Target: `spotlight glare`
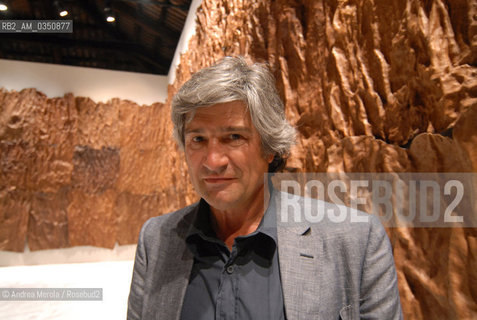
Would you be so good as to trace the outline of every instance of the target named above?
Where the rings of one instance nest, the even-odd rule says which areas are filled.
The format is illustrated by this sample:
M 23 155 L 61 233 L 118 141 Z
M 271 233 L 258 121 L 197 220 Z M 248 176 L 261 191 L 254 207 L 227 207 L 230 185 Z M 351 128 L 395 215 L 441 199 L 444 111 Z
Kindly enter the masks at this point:
M 115 17 L 111 16 L 108 16 L 106 20 L 108 21 L 106 22 L 110 22 L 110 23 L 115 21 Z
M 8 8 L 5 4 L 1 3 L 3 4 L 0 4 L 0 11 L 4 11 L 8 10 Z
M 67 10 L 63 10 L 58 14 L 62 17 L 64 17 L 68 15 L 69 13 Z

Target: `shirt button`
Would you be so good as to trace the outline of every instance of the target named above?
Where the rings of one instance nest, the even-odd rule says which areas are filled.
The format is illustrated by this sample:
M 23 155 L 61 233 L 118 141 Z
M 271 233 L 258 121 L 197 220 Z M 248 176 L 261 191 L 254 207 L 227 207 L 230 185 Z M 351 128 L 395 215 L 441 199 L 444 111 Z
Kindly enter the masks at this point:
M 234 267 L 233 265 L 229 265 L 226 269 L 226 271 L 228 274 L 232 274 L 234 271 Z

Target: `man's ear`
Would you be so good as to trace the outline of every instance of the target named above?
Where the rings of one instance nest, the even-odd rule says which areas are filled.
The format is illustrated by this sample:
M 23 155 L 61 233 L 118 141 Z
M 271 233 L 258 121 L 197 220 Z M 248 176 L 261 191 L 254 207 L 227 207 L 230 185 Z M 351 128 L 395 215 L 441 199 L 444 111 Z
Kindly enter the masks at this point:
M 274 159 L 275 155 L 273 154 L 267 154 L 265 158 L 268 163 L 270 164 Z

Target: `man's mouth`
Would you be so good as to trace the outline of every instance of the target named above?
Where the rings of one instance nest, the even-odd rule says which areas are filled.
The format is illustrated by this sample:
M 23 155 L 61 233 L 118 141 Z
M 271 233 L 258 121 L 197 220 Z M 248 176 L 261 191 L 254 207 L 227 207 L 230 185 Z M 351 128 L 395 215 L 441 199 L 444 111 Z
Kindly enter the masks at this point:
M 235 180 L 235 178 L 225 177 L 207 177 L 202 179 L 207 183 L 212 184 L 217 184 L 230 182 L 234 180 Z

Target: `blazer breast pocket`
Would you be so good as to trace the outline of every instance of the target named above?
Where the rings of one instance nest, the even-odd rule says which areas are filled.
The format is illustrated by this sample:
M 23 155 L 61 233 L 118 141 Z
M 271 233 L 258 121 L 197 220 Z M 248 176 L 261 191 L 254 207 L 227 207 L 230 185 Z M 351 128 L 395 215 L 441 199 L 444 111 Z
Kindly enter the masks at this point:
M 349 305 L 342 308 L 339 313 L 340 317 L 339 319 L 344 320 L 349 320 L 353 319 L 352 311 L 352 307 L 353 306 Z

